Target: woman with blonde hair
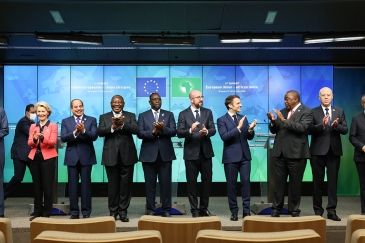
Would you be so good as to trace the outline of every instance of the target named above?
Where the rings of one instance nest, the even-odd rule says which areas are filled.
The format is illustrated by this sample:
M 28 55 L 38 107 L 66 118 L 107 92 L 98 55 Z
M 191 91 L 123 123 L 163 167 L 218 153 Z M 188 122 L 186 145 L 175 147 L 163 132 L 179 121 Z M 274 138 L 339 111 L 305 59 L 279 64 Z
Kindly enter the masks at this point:
M 28 145 L 32 148 L 28 156 L 31 160 L 30 165 L 30 170 L 33 180 L 34 194 L 34 214 L 30 219 L 30 221 L 37 217 L 49 217 L 52 213 L 52 209 L 53 203 L 52 199 L 53 195 L 53 187 L 55 178 L 56 158 L 58 155 L 55 146 L 57 142 L 58 132 L 58 125 L 48 120 L 48 119 L 52 112 L 50 105 L 43 101 L 41 101 L 36 103 L 34 107 L 39 120 L 37 123 L 31 125 L 29 132 Z

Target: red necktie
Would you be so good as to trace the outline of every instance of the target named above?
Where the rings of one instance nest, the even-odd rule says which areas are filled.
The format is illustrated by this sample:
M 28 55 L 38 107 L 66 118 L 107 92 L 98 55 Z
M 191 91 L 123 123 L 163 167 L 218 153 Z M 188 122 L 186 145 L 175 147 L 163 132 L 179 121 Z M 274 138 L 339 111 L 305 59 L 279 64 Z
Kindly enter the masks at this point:
M 288 118 L 289 120 L 291 118 L 294 113 L 294 110 L 292 110 L 291 109 L 290 114 Z

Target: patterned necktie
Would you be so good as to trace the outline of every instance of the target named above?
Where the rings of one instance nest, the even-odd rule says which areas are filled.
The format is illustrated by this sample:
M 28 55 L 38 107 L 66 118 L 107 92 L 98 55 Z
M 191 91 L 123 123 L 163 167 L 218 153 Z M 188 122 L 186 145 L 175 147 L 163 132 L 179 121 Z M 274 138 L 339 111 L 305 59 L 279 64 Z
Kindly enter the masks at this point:
M 328 126 L 330 127 L 331 125 L 331 117 L 329 117 L 327 125 Z M 326 111 L 326 115 L 329 115 L 329 108 L 325 108 Z
M 237 127 L 238 125 L 238 120 L 236 115 L 231 116 L 233 117 L 234 122 L 236 125 Z
M 154 112 L 155 116 L 154 114 L 155 122 L 158 122 L 158 117 L 159 119 L 158 112 L 156 111 Z
M 288 120 L 291 118 L 294 113 L 294 110 L 291 110 L 290 113 L 289 118 L 288 116 Z
M 80 118 L 78 116 L 76 119 L 76 123 L 79 124 L 80 124 Z

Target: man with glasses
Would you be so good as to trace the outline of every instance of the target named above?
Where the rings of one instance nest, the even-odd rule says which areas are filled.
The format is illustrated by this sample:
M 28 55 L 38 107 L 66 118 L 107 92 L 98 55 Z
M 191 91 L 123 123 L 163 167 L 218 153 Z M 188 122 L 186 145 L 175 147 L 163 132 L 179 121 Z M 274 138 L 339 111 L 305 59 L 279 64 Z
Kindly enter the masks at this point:
M 189 95 L 191 106 L 185 110 L 181 111 L 178 118 L 177 136 L 180 138 L 185 138 L 184 147 L 184 156 L 186 171 L 187 186 L 189 202 L 191 207 L 191 212 L 193 217 L 215 216 L 208 211 L 208 209 L 210 188 L 212 180 L 212 158 L 214 154 L 210 137 L 216 135 L 216 130 L 214 125 L 212 111 L 209 109 L 203 107 L 203 97 L 201 92 L 197 90 L 192 90 Z M 198 206 L 197 189 L 197 178 L 200 171 L 201 175 L 200 202 Z
M 138 161 L 136 149 L 132 135 L 138 133 L 138 126 L 134 113 L 128 112 L 123 110 L 125 104 L 122 96 L 118 95 L 114 95 L 110 102 L 112 110 L 113 111 L 100 115 L 99 124 L 97 129 L 97 133 L 100 137 L 104 137 L 104 144 L 102 156 L 102 163 L 105 167 L 108 180 L 108 203 L 110 215 L 117 219 L 118 214 L 122 222 L 129 222 L 129 219 L 127 215 L 127 210 L 130 204 L 132 189 L 134 166 L 134 164 Z
M 151 109 L 140 114 L 138 118 L 138 125 L 139 131 L 137 135 L 142 141 L 139 159 L 142 163 L 145 179 L 146 195 L 147 215 L 156 215 L 155 200 L 157 175 L 160 187 L 162 208 L 161 213 L 161 217 L 170 217 L 171 201 L 171 188 L 172 160 L 175 160 L 176 158 L 171 138 L 176 135 L 176 126 L 173 113 L 166 110 L 161 109 L 162 102 L 159 93 L 151 93 L 149 102 Z

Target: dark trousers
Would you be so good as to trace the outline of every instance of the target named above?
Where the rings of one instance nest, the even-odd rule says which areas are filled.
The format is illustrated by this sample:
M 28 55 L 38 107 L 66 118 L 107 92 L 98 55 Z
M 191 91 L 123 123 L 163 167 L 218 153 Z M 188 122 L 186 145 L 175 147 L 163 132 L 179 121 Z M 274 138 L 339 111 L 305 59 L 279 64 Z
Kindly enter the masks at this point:
M 288 203 L 288 211 L 291 213 L 300 213 L 301 210 L 299 209 L 301 197 L 301 185 L 306 164 L 306 159 L 291 159 L 285 158 L 283 156 L 275 158 L 274 159 L 275 172 L 274 193 L 274 201 L 272 207 L 272 211 L 281 212 L 284 204 L 284 198 L 285 186 L 287 181 L 288 175 L 289 177 Z
M 56 159 L 52 158 L 47 160 L 44 160 L 41 152 L 35 154 L 34 160 L 30 162 L 30 171 L 32 176 L 34 192 L 34 216 L 41 217 L 39 216 L 48 217 L 52 214 L 53 198 L 53 189 L 55 177 L 55 163 Z
M 146 195 L 147 213 L 155 212 L 156 183 L 157 177 L 158 177 L 161 195 L 162 213 L 169 213 L 171 208 L 171 183 L 172 165 L 172 161 L 163 162 L 161 158 L 159 153 L 156 162 L 143 162 L 142 165 L 144 173 L 145 179 Z
M 24 161 L 17 158 L 15 158 L 14 160 L 13 158 L 14 170 L 14 175 L 6 186 L 4 190 L 4 199 L 8 198 L 8 197 L 13 190 L 22 182 L 25 174 L 26 169 L 27 165 L 29 169 L 29 161 Z
M 116 165 L 112 166 L 105 166 L 106 171 L 108 179 L 108 203 L 109 207 L 110 215 L 118 215 L 122 216 L 127 214 L 127 210 L 130 204 L 132 189 L 134 165 L 125 165 L 118 154 L 118 159 Z
M 75 166 L 68 166 L 68 179 L 69 191 L 70 209 L 71 215 L 79 215 L 80 209 L 78 203 L 79 188 L 78 185 L 79 177 L 81 177 L 81 209 L 82 215 L 87 216 L 91 214 L 92 207 L 91 188 L 91 177 L 92 165 L 83 165 L 78 161 Z
M 243 212 L 249 215 L 250 211 L 250 175 L 251 165 L 250 161 L 246 160 L 241 162 L 233 163 L 225 163 L 224 166 L 225 173 L 227 184 L 227 189 L 229 208 L 232 213 L 236 213 L 240 210 L 237 204 L 237 180 L 238 172 L 240 173 L 241 189 L 242 200 Z
M 191 213 L 197 213 L 201 210 L 207 210 L 209 203 L 209 196 L 212 179 L 212 158 L 205 158 L 202 151 L 201 151 L 199 156 L 197 160 L 185 160 L 188 197 L 191 208 Z M 200 203 L 198 207 L 197 190 L 197 178 L 200 171 L 201 175 L 200 201 Z
M 365 163 L 363 162 L 355 162 L 358 174 L 360 185 L 360 191 L 361 209 L 361 213 L 364 214 L 365 212 Z
M 322 156 L 314 155 L 311 156 L 311 163 L 313 179 L 313 207 L 315 214 L 322 215 L 324 211 L 322 204 L 322 198 L 324 179 L 325 171 L 327 167 L 328 194 L 328 203 L 326 209 L 329 214 L 336 214 L 337 200 L 337 187 L 338 173 L 340 165 L 340 156 L 334 155 L 332 149 L 330 148 L 327 154 Z

